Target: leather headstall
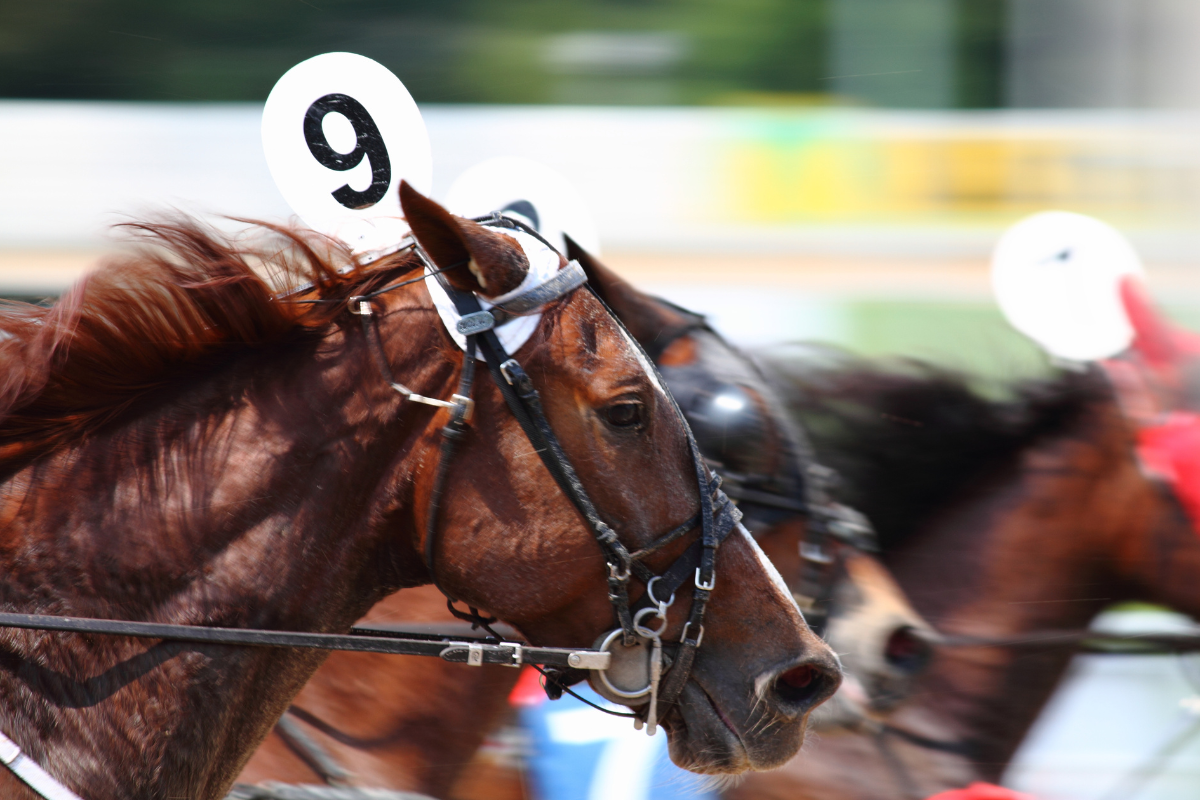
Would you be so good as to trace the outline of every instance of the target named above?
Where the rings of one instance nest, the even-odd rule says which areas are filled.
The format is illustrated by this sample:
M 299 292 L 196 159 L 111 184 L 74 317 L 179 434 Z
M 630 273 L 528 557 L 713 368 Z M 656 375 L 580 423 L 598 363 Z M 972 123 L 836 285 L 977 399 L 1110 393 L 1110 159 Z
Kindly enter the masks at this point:
M 671 597 L 690 577 L 694 584 L 691 608 L 658 701 L 665 708 L 676 702 L 688 678 L 703 637 L 705 609 L 715 582 L 715 557 L 717 549 L 740 520 L 740 513 L 720 489 L 720 477 L 711 476 L 684 416 L 668 393 L 667 398 L 685 429 L 700 496 L 699 513 L 632 553 L 601 517 L 547 419 L 538 392 L 519 362 L 506 352 L 494 329 L 518 315 L 534 312 L 584 286 L 587 276 L 574 260 L 548 280 L 517 297 L 485 310 L 473 293 L 456 290 L 442 276 L 442 271 L 417 243 L 412 246 L 451 299 L 459 315 L 458 332 L 466 337 L 462 373 L 453 403 L 446 403 L 452 414 L 445 427 L 427 523 L 425 557 L 433 582 L 447 596 L 452 614 L 487 629 L 494 619 L 483 617 L 474 607 L 465 612 L 455 607 L 456 600 L 438 580 L 435 562 L 438 515 L 456 446 L 465 435 L 474 404 L 471 398 L 476 351 L 480 354 L 510 410 L 551 475 L 585 521 L 606 562 L 610 600 L 624 645 L 633 646 L 647 631 L 634 620 L 646 607 L 660 613 L 665 625 L 665 606 L 658 598 Z M 642 561 L 699 527 L 701 536 L 661 575 L 655 576 Z M 364 307 L 362 317 L 368 340 L 386 380 L 400 391 L 386 363 L 373 313 Z M 565 686 L 582 679 L 586 672 L 549 668 L 547 690 L 553 696 Z M 496 215 L 475 220 L 489 227 L 517 229 L 554 248 L 534 230 L 513 219 Z M 638 604 L 631 604 L 629 584 L 633 578 L 646 585 L 656 584 L 654 592 L 647 591 Z M 647 356 L 643 361 L 653 371 L 653 364 Z M 632 336 L 626 337 L 631 346 L 638 346 Z M 609 312 L 615 325 L 622 323 Z

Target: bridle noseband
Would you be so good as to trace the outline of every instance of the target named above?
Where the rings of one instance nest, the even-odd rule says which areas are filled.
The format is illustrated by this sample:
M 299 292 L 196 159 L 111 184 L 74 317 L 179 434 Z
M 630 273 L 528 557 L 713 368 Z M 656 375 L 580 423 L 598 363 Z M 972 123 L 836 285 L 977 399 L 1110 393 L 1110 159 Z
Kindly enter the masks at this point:
M 720 477 L 710 476 L 683 414 L 668 393 L 666 397 L 684 428 L 700 494 L 699 513 L 632 553 L 600 515 L 548 421 L 539 394 L 520 363 L 505 350 L 494 329 L 516 316 L 533 312 L 583 286 L 587 278 L 579 264 L 573 260 L 550 279 L 501 305 L 485 310 L 474 293 L 456 290 L 441 275 L 455 265 L 440 269 L 415 240 L 411 246 L 431 274 L 435 274 L 458 312 L 457 331 L 467 339 L 457 392 L 451 400 L 432 403 L 450 408 L 450 419 L 445 426 L 426 525 L 425 560 L 433 582 L 448 597 L 448 607 L 455 616 L 487 629 L 493 618 L 485 618 L 472 606 L 465 612 L 455 607 L 456 599 L 438 580 L 435 560 L 439 512 L 455 450 L 466 435 L 474 404 L 472 399 L 475 353 L 479 352 L 508 407 L 556 483 L 582 517 L 603 555 L 607 569 L 608 597 L 614 611 L 622 645 L 632 647 L 652 630 L 639 623 L 648 608 L 661 618 L 658 635 L 665 626 L 666 606 L 657 598 L 673 597 L 689 578 L 693 583 L 692 603 L 669 671 L 649 714 L 652 724 L 660 704 L 667 709 L 676 702 L 688 679 L 703 638 L 705 610 L 715 583 L 715 555 L 719 546 L 739 522 L 740 514 L 720 488 Z M 383 352 L 375 314 L 368 303 L 358 307 L 366 338 L 386 381 L 409 400 L 429 403 L 430 399 L 416 394 L 395 381 Z M 643 561 L 683 537 L 698 526 L 701 536 L 661 575 L 656 576 Z M 547 690 L 553 695 L 584 676 L 584 672 L 546 668 Z M 537 238 L 557 253 L 537 232 L 519 222 L 497 214 L 475 220 L 489 227 L 514 229 Z M 656 590 L 631 605 L 629 583 L 633 577 Z M 653 363 L 642 352 L 644 365 L 654 371 Z M 630 346 L 639 347 L 635 339 L 625 333 Z M 622 323 L 609 311 L 617 326 Z M 618 637 L 601 637 L 610 642 Z

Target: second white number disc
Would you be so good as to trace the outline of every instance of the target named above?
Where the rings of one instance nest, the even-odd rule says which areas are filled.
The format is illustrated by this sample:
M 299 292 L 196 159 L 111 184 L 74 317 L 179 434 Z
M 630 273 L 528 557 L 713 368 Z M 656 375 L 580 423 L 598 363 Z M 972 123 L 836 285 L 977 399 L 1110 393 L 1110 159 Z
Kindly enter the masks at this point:
M 446 205 L 454 214 L 475 218 L 497 211 L 516 215 L 530 224 L 556 248 L 565 253 L 564 232 L 591 255 L 600 256 L 599 240 L 594 222 L 585 200 L 561 174 L 540 162 L 518 157 L 498 157 L 484 161 L 469 168 L 456 179 L 446 196 Z
M 1120 278 L 1129 275 L 1144 275 L 1140 259 L 1128 240 L 1111 226 L 1082 214 L 1055 211 L 1036 214 L 1017 223 L 1003 235 L 993 254 L 991 279 L 997 302 L 1011 324 L 1055 356 L 1068 360 L 1087 361 L 1111 357 L 1127 348 L 1135 335 L 1121 304 L 1119 290 Z

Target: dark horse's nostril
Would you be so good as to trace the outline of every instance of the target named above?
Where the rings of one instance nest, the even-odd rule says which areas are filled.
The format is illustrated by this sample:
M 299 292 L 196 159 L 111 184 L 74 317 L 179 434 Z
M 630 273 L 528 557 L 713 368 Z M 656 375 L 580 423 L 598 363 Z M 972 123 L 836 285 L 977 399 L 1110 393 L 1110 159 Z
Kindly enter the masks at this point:
M 807 711 L 830 697 L 836 690 L 840 682 L 840 675 L 823 664 L 813 663 L 805 663 L 787 670 L 776 678 L 773 685 L 773 693 L 780 704 L 800 712 Z
M 917 630 L 910 626 L 903 626 L 896 629 L 889 637 L 885 646 L 885 657 L 889 665 L 908 675 L 915 675 L 923 671 L 931 659 L 933 652 L 931 645 Z

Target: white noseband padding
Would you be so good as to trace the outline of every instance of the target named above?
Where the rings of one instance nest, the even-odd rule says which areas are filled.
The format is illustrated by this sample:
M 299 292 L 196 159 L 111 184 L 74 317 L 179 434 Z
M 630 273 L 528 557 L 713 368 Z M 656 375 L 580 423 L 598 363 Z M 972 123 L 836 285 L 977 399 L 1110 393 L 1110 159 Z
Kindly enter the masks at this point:
M 553 277 L 559 270 L 563 262 L 559 254 L 536 238 L 522 231 L 497 228 L 488 228 L 515 240 L 527 256 L 530 268 L 521 285 L 514 290 L 490 300 L 479 295 L 480 306 L 485 310 L 521 295 Z M 436 308 L 447 330 L 461 350 L 466 348 L 466 337 L 458 331 L 456 326 L 461 316 L 435 276 L 430 275 L 427 267 L 425 283 Z M 532 335 L 541 320 L 541 313 L 537 312 L 524 316 L 517 317 L 493 329 L 506 352 L 513 355 Z M 476 358 L 483 359 L 477 349 Z

